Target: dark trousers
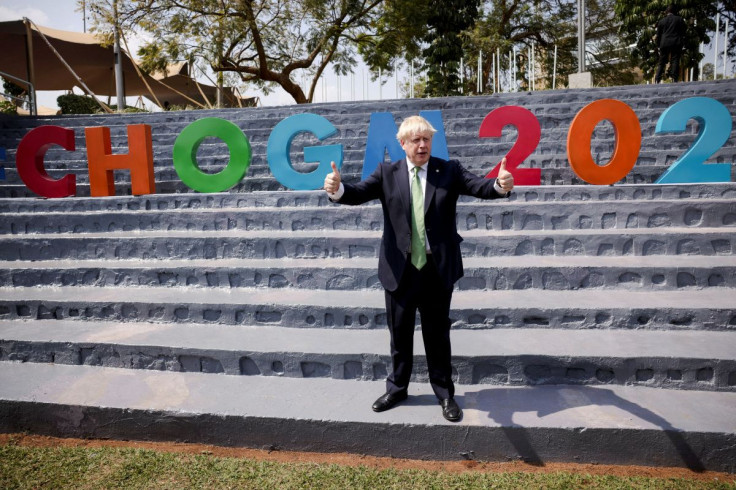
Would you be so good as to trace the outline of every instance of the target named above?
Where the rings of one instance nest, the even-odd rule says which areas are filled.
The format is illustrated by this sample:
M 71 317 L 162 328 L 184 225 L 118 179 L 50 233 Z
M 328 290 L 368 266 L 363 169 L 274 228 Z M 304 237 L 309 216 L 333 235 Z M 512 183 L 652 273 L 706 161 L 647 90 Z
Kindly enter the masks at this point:
M 449 314 L 452 290 L 446 290 L 442 284 L 435 264 L 429 254 L 427 263 L 420 272 L 409 263 L 396 291 L 385 293 L 387 320 L 391 338 L 391 355 L 393 363 L 393 372 L 388 376 L 386 384 L 388 393 L 405 392 L 409 386 L 413 363 L 413 339 L 415 327 L 416 310 L 420 313 L 421 325 L 431 386 L 439 399 L 452 398 L 454 394 L 454 385 L 452 381 L 450 326 Z
M 677 45 L 665 46 L 659 49 L 659 62 L 655 77 L 655 82 L 658 83 L 661 81 L 663 73 L 668 62 L 670 63 L 668 74 L 673 81 L 677 81 L 679 72 L 679 67 L 682 50 L 682 46 Z

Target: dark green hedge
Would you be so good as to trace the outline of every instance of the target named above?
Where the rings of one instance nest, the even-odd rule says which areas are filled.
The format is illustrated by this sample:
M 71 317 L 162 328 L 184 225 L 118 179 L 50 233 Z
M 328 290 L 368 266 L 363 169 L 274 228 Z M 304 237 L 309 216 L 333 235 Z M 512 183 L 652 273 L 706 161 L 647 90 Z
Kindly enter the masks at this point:
M 67 95 L 62 95 L 57 98 L 57 103 L 63 115 L 64 114 L 93 114 L 101 111 L 101 109 L 97 102 L 92 98 L 84 95 L 66 94 Z

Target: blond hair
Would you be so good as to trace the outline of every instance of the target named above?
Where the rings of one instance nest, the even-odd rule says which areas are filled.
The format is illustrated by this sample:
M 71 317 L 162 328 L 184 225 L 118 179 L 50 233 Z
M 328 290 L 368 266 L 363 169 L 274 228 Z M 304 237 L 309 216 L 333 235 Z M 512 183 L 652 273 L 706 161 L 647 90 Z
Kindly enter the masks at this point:
M 429 133 L 432 137 L 437 131 L 426 119 L 420 116 L 410 116 L 403 121 L 400 126 L 396 136 L 398 141 L 401 142 L 406 140 L 413 135 Z

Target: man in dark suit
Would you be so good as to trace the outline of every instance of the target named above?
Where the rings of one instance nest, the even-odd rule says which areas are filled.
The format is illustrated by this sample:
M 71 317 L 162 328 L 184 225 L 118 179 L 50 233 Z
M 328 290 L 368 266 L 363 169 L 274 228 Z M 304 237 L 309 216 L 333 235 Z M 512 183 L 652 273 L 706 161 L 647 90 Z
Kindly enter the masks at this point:
M 655 83 L 660 83 L 666 66 L 669 60 L 669 76 L 674 82 L 678 81 L 679 69 L 679 65 L 686 33 L 686 24 L 682 17 L 677 14 L 677 9 L 673 4 L 667 7 L 665 16 L 658 21 L 655 41 L 659 50 L 659 54 L 658 67 L 655 76 Z
M 452 378 L 449 310 L 454 284 L 463 274 L 460 244 L 462 240 L 456 229 L 456 204 L 460 195 L 469 195 L 484 199 L 507 197 L 513 186 L 513 176 L 506 170 L 504 158 L 497 180 L 485 179 L 472 174 L 455 161 L 447 161 L 430 156 L 433 135 L 436 131 L 426 119 L 414 115 L 403 121 L 396 136 L 406 154 L 406 158 L 390 164 L 381 163 L 369 177 L 354 185 L 344 183 L 333 161 L 332 172 L 325 177 L 324 188 L 332 200 L 341 204 L 356 205 L 375 199 L 381 201 L 384 217 L 384 230 L 379 253 L 378 276 L 385 290 L 387 321 L 390 333 L 393 370 L 386 380 L 386 393 L 377 399 L 372 407 L 375 412 L 387 411 L 406 398 L 412 369 L 415 316 L 419 309 L 431 387 L 439 400 L 444 418 L 454 422 L 461 419 L 462 411 L 454 399 L 454 386 Z

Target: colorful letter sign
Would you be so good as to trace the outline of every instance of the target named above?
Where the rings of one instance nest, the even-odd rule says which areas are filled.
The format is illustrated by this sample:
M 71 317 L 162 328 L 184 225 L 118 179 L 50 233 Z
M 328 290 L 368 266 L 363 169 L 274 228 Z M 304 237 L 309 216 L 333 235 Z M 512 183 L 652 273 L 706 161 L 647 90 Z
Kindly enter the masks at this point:
M 612 184 L 624 178 L 631 170 L 637 161 L 641 145 L 641 131 L 639 121 L 635 112 L 626 104 L 620 101 L 612 99 L 602 99 L 586 105 L 574 118 L 568 132 L 567 145 L 568 160 L 575 173 L 583 180 L 591 184 L 604 185 Z M 596 164 L 591 155 L 591 141 L 594 129 L 602 120 L 609 120 L 614 127 L 616 144 L 614 152 L 610 162 L 602 166 Z
M 518 166 L 536 149 L 541 137 L 541 126 L 535 115 L 527 109 L 517 106 L 504 106 L 493 110 L 484 118 L 479 130 L 479 138 L 498 138 L 502 136 L 502 129 L 507 125 L 512 125 L 516 127 L 518 134 L 517 140 L 506 155 L 507 163 L 507 169 L 514 177 L 515 185 L 541 185 L 541 168 L 525 168 L 519 169 Z M 485 178 L 497 178 L 500 167 L 500 162 L 487 174 Z
M 567 137 L 567 153 L 570 167 L 580 179 L 592 184 L 609 185 L 624 179 L 637 162 L 642 142 L 641 126 L 634 110 L 623 102 L 612 99 L 601 99 L 584 106 L 571 121 Z M 248 138 L 238 126 L 227 120 L 210 117 L 191 122 L 178 136 L 173 146 L 173 161 L 176 171 L 184 184 L 198 192 L 222 192 L 234 186 L 243 179 L 249 167 L 252 154 Z M 726 182 L 731 180 L 731 163 L 714 163 L 706 162 L 728 141 L 732 128 L 732 115 L 722 103 L 708 97 L 693 97 L 677 102 L 661 114 L 655 129 L 655 135 L 684 132 L 691 118 L 698 122 L 698 135 L 691 147 L 661 175 L 657 183 Z M 304 161 L 319 163 L 312 172 L 301 172 L 292 166 L 291 149 L 295 137 L 301 133 L 311 133 L 321 141 L 339 132 L 325 117 L 316 114 L 304 113 L 290 116 L 276 124 L 267 140 L 266 157 L 273 176 L 285 187 L 297 190 L 321 189 L 325 175 L 331 172 L 330 162 L 334 160 L 340 169 L 343 159 L 343 144 L 303 147 Z M 111 154 L 110 130 L 103 127 L 86 129 L 91 195 L 96 196 L 114 195 L 113 170 L 124 168 L 130 169 L 134 194 L 154 193 L 151 127 L 145 125 L 130 125 L 128 129 L 129 155 Z M 43 166 L 44 155 L 53 144 L 75 151 L 74 131 L 56 126 L 41 126 L 28 132 L 17 147 L 16 160 L 19 176 L 30 190 L 44 197 L 75 196 L 75 176 L 70 174 L 58 180 L 49 177 Z M 520 106 L 501 106 L 489 112 L 482 121 L 478 134 L 480 138 L 499 138 L 507 125 L 514 125 L 519 135 L 506 156 L 508 169 L 514 176 L 516 185 L 541 185 L 541 168 L 519 168 L 529 156 L 535 152 L 542 135 L 540 122 L 532 112 Z M 396 138 L 397 126 L 391 112 L 370 114 L 362 172 L 363 179 L 369 176 L 388 154 L 391 161 L 404 158 L 405 154 Z M 219 138 L 226 143 L 230 153 L 228 164 L 222 171 L 212 174 L 201 171 L 197 164 L 197 150 L 207 137 Z M 611 121 L 615 134 L 615 146 L 610 162 L 601 166 L 594 161 L 591 152 L 591 141 L 595 128 L 604 120 Z M 436 128 L 432 146 L 432 156 L 450 159 L 441 110 L 419 112 Z M 498 172 L 497 164 L 485 177 L 494 178 Z M 0 166 L 0 180 L 5 176 Z
M 272 174 L 283 185 L 288 188 L 298 190 L 312 190 L 320 188 L 324 181 L 325 176 L 331 172 L 331 161 L 335 162 L 338 169 L 341 168 L 343 157 L 343 145 L 328 145 L 316 147 L 304 147 L 304 162 L 319 162 L 318 168 L 309 173 L 302 173 L 293 168 L 290 156 L 290 150 L 292 142 L 295 136 L 302 132 L 309 132 L 313 134 L 321 141 L 336 133 L 337 129 L 324 117 L 309 113 L 304 113 L 290 116 L 278 123 L 274 128 L 269 138 L 267 148 L 267 155 Z
M 379 163 L 383 162 L 387 151 L 389 155 L 389 159 L 393 161 L 405 158 L 405 152 L 396 138 L 398 130 L 392 114 L 388 112 L 371 113 L 369 124 L 362 174 L 363 180 L 375 170 Z M 437 110 L 430 111 L 420 111 L 420 115 L 426 119 L 437 131 L 432 140 L 432 156 L 448 160 L 449 156 L 441 111 Z
M 16 154 L 16 166 L 21 179 L 30 190 L 41 196 L 51 198 L 72 196 L 76 195 L 76 180 L 74 175 L 68 174 L 60 179 L 53 179 L 47 173 L 44 167 L 44 155 L 52 145 L 58 145 L 69 151 L 75 151 L 74 131 L 57 126 L 40 126 L 29 131 L 19 144 Z
M 692 146 L 660 176 L 656 183 L 726 182 L 730 182 L 731 178 L 731 163 L 708 163 L 707 160 L 726 143 L 730 135 L 732 127 L 732 120 L 728 109 L 721 103 L 711 98 L 701 97 L 693 97 L 679 101 L 664 111 L 658 120 L 655 130 L 655 134 L 671 133 L 680 133 L 686 130 L 687 122 L 691 119 L 695 119 L 699 124 L 698 136 Z
M 173 158 L 175 170 L 183 182 L 189 187 L 200 192 L 208 193 L 224 191 L 232 187 L 242 180 L 249 168 L 251 157 L 251 148 L 247 137 L 238 126 L 229 121 L 218 118 L 208 117 L 193 122 L 184 128 L 175 141 L 173 149 Z M 228 147 L 230 156 L 227 166 L 220 172 L 213 174 L 202 172 L 199 168 L 196 158 L 198 148 L 207 137 L 216 137 L 224 141 Z
M 129 154 L 112 154 L 110 135 L 110 129 L 106 127 L 85 128 L 90 186 L 90 193 L 91 197 L 111 196 L 115 195 L 114 169 L 129 169 L 131 178 L 131 190 L 133 195 L 138 195 L 155 193 L 151 129 L 150 125 L 140 124 L 127 126 Z

